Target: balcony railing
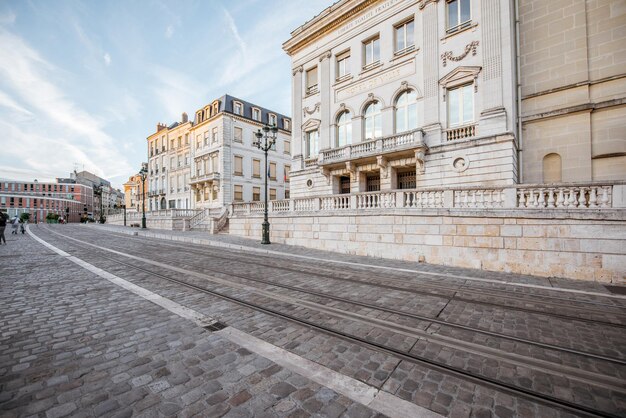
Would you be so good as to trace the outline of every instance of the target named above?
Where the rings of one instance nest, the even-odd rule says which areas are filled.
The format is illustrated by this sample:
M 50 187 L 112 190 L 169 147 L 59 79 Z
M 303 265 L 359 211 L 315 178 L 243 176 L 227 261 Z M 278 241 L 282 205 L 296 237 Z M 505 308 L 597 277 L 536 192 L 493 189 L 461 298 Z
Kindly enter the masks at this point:
M 212 181 L 219 180 L 220 178 L 220 173 L 218 172 L 212 172 L 210 173 L 200 173 L 196 175 L 191 177 L 191 184 L 207 181 Z
M 524 210 L 543 209 L 587 211 L 609 209 L 625 206 L 620 200 L 614 207 L 613 200 L 614 188 L 620 188 L 619 194 L 626 191 L 626 182 L 616 182 L 616 184 L 597 183 L 593 184 L 527 185 L 515 185 L 499 187 L 455 187 L 436 189 L 431 188 L 408 190 L 395 190 L 349 194 L 343 194 L 270 201 L 268 209 L 270 213 L 326 212 L 374 210 L 387 209 L 497 209 Z M 234 215 L 259 214 L 263 212 L 265 205 L 261 202 L 238 202 L 233 204 Z
M 321 165 L 346 161 L 359 158 L 376 156 L 398 151 L 405 150 L 421 146 L 425 146 L 423 140 L 423 131 L 419 129 L 414 130 L 390 136 L 336 148 L 321 151 L 319 159 L 317 163 Z M 307 167 L 308 160 L 305 160 L 305 167 Z
M 463 126 L 454 128 L 449 128 L 446 132 L 446 140 L 451 141 L 469 138 L 476 136 L 476 125 L 467 125 Z

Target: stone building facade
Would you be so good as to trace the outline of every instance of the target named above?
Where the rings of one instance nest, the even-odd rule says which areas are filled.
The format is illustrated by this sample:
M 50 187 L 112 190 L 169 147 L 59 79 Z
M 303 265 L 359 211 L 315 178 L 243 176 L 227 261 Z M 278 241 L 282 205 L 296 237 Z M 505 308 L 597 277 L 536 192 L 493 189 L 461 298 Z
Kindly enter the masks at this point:
M 142 183 L 141 177 L 138 173 L 129 177 L 129 180 L 123 184 L 124 190 L 124 203 L 127 211 L 142 212 Z M 145 202 L 147 212 L 149 209 L 149 195 L 148 191 L 150 188 L 150 182 L 149 178 L 146 178 L 143 189 L 144 194 L 143 199 Z
M 268 197 L 272 200 L 289 198 L 289 176 L 291 161 L 290 151 L 291 129 L 291 119 L 285 116 L 229 95 L 224 95 L 196 111 L 194 124 L 190 131 L 192 140 L 191 151 L 191 185 L 194 208 L 219 208 L 237 201 L 260 201 L 264 199 L 264 175 L 268 175 Z M 253 143 L 257 141 L 255 134 L 265 124 L 276 125 L 278 129 L 276 143 L 273 149 L 268 152 L 268 167 L 265 169 L 264 154 Z
M 293 197 L 448 186 L 503 186 L 520 183 L 565 182 L 626 179 L 624 108 L 626 71 L 623 53 L 626 44 L 624 7 L 612 1 L 452 0 L 341 0 L 292 32 L 283 49 L 292 57 L 293 91 L 293 153 L 292 193 Z

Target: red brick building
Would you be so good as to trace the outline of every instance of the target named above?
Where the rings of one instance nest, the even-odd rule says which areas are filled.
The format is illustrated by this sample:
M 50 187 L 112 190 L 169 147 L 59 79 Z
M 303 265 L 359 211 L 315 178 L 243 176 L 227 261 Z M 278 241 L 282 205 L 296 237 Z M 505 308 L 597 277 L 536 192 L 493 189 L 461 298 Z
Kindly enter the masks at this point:
M 93 214 L 93 187 L 82 184 L 59 182 L 27 182 L 2 179 L 0 183 L 0 210 L 7 213 L 11 218 L 25 212 L 31 214 L 31 221 L 44 221 L 48 213 L 55 213 L 64 218 L 68 218 L 69 222 L 79 222 L 84 213 Z

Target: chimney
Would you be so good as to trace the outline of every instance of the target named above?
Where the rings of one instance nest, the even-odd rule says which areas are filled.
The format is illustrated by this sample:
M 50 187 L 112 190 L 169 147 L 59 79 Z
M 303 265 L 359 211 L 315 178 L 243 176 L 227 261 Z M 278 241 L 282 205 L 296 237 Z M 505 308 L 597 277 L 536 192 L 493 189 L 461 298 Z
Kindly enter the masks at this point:
M 183 112 L 182 115 L 182 123 L 187 123 L 188 121 L 188 116 L 186 112 Z
M 162 123 L 158 123 L 157 126 L 157 132 L 158 132 L 166 128 L 166 125 Z

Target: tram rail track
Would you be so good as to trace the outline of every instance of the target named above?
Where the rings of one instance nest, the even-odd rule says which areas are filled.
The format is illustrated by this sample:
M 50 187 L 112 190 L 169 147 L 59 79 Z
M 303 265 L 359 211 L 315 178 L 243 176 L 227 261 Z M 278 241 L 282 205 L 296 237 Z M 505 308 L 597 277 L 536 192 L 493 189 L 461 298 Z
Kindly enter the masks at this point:
M 492 291 L 481 289 L 473 289 L 462 284 L 455 288 L 429 283 L 419 285 L 426 288 L 443 290 L 454 294 L 443 294 L 388 284 L 343 277 L 338 274 L 334 274 L 306 271 L 307 274 L 334 280 L 378 287 L 391 290 L 434 297 L 451 298 L 456 301 L 517 311 L 547 315 L 568 320 L 577 320 L 590 323 L 599 324 L 615 327 L 626 328 L 626 314 L 624 308 L 612 305 L 608 306 L 594 302 L 542 295 L 527 295 L 535 299 L 531 300 L 515 295 L 511 295 L 503 291 Z M 506 299 L 524 304 L 540 304 L 547 306 L 545 302 L 539 299 L 554 299 L 570 302 L 603 306 L 604 309 L 579 308 L 570 304 L 548 302 L 550 307 L 544 310 L 506 304 L 490 302 L 457 295 L 458 292 L 474 295 L 480 297 L 489 296 Z M 556 312 L 560 308 L 569 309 L 573 311 L 580 311 L 582 315 L 593 313 L 599 316 L 606 316 L 608 308 L 619 312 L 611 311 L 612 315 L 623 317 L 625 322 L 619 323 L 581 316 L 570 315 Z M 261 262 L 257 259 L 253 260 L 237 260 L 250 265 L 272 268 L 298 273 L 302 273 L 302 269 Z M 229 260 L 231 258 L 188 248 L 184 252 L 222 260 Z M 399 284 L 405 284 L 417 285 L 416 283 L 396 278 L 384 278 L 387 282 L 392 281 Z M 171 244 L 163 244 L 171 248 L 181 248 Z M 144 242 L 147 240 L 130 237 Z M 332 269 L 322 267 L 327 271 Z M 112 235 L 116 233 L 108 233 Z
M 441 371 L 447 372 L 459 377 L 463 377 L 477 383 L 484 384 L 503 391 L 567 410 L 578 413 L 583 412 L 590 416 L 618 416 L 583 405 L 578 404 L 501 381 L 471 372 L 412 353 L 390 347 L 353 335 L 342 332 L 322 324 L 312 322 L 281 311 L 263 306 L 214 290 L 208 289 L 202 286 L 182 280 L 104 255 L 98 255 L 113 262 L 141 271 L 168 281 L 180 285 L 233 302 L 240 305 L 310 327 L 346 340 L 361 344 L 411 362 L 427 365 Z M 119 252 L 92 244 L 83 242 L 91 246 L 115 253 Z M 60 235 L 78 242 L 82 241 L 56 233 Z M 135 256 L 125 255 L 132 258 L 140 258 Z M 432 321 L 432 317 L 425 320 Z M 207 276 L 197 272 L 198 275 Z M 165 264 L 163 268 L 169 268 Z

